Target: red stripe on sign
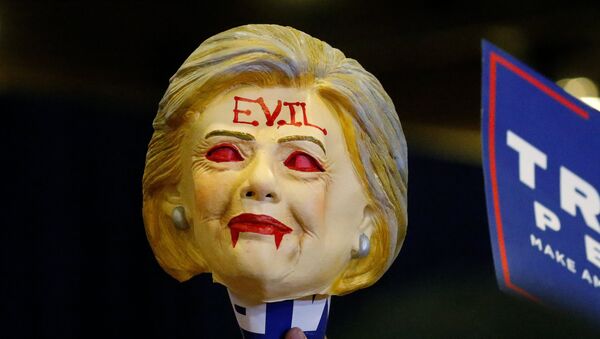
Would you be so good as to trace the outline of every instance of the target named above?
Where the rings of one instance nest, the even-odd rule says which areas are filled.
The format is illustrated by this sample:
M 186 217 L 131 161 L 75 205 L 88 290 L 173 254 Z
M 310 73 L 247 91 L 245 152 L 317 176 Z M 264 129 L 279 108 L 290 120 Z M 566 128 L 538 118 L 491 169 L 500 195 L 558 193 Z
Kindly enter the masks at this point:
M 489 124 L 488 129 L 490 168 L 490 172 L 492 180 L 492 186 L 493 202 L 498 239 L 502 266 L 505 284 L 507 285 L 511 285 L 505 246 L 502 222 L 500 215 L 500 209 L 499 196 L 497 186 L 497 175 L 495 161 L 496 157 L 495 150 L 495 118 L 496 96 L 496 82 L 497 56 L 495 53 L 491 53 L 490 58 L 490 66 L 489 87 L 490 91 L 489 96 Z
M 589 119 L 589 114 L 584 110 L 557 92 L 536 79 L 531 75 L 527 73 L 518 67 L 502 57 L 492 52 L 491 58 L 495 56 L 496 62 L 499 63 L 531 84 L 564 106 L 585 119 Z M 490 63 L 494 63 L 493 61 Z

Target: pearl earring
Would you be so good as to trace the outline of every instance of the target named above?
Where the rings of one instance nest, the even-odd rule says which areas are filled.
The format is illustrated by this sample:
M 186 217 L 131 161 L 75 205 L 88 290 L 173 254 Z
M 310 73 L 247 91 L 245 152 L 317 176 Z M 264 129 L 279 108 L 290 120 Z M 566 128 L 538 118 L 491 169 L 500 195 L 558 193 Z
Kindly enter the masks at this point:
M 185 214 L 185 210 L 183 206 L 176 206 L 172 211 L 172 220 L 176 228 L 180 230 L 185 230 L 189 228 L 189 225 L 186 218 Z
M 363 232 L 359 237 L 359 243 L 358 250 L 356 251 L 352 250 L 352 258 L 354 259 L 363 258 L 367 256 L 369 254 L 370 250 L 370 240 Z

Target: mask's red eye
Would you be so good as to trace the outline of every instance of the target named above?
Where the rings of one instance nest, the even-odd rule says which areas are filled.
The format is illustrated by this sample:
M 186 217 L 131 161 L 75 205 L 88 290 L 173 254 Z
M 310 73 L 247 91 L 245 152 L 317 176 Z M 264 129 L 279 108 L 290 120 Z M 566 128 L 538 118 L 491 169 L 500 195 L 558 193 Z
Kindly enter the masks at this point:
M 308 172 L 324 172 L 322 165 L 313 157 L 303 152 L 295 151 L 284 161 L 284 165 L 289 168 L 297 171 Z
M 206 157 L 209 160 L 216 162 L 232 162 L 243 161 L 243 158 L 237 149 L 232 146 L 228 145 L 219 145 L 214 147 L 207 152 Z

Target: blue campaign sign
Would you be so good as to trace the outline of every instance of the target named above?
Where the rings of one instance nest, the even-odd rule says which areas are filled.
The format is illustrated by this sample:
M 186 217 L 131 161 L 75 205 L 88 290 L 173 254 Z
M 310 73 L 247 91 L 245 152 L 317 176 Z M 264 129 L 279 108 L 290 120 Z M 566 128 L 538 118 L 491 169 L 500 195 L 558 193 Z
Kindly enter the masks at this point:
M 556 85 L 488 42 L 483 42 L 482 117 L 483 162 L 490 233 L 498 282 L 502 289 L 548 305 L 554 305 L 600 320 L 600 113 L 571 96 Z

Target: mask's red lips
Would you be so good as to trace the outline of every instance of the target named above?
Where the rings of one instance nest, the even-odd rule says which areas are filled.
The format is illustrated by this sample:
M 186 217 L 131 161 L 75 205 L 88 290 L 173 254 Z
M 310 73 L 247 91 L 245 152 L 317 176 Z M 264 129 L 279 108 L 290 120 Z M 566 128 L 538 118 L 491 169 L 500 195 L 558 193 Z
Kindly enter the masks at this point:
M 292 232 L 292 229 L 276 219 L 267 215 L 259 215 L 248 213 L 243 213 L 231 219 L 228 224 L 231 232 L 232 245 L 235 247 L 239 237 L 239 232 L 251 232 L 266 235 L 274 235 L 276 248 L 278 249 L 284 235 Z

